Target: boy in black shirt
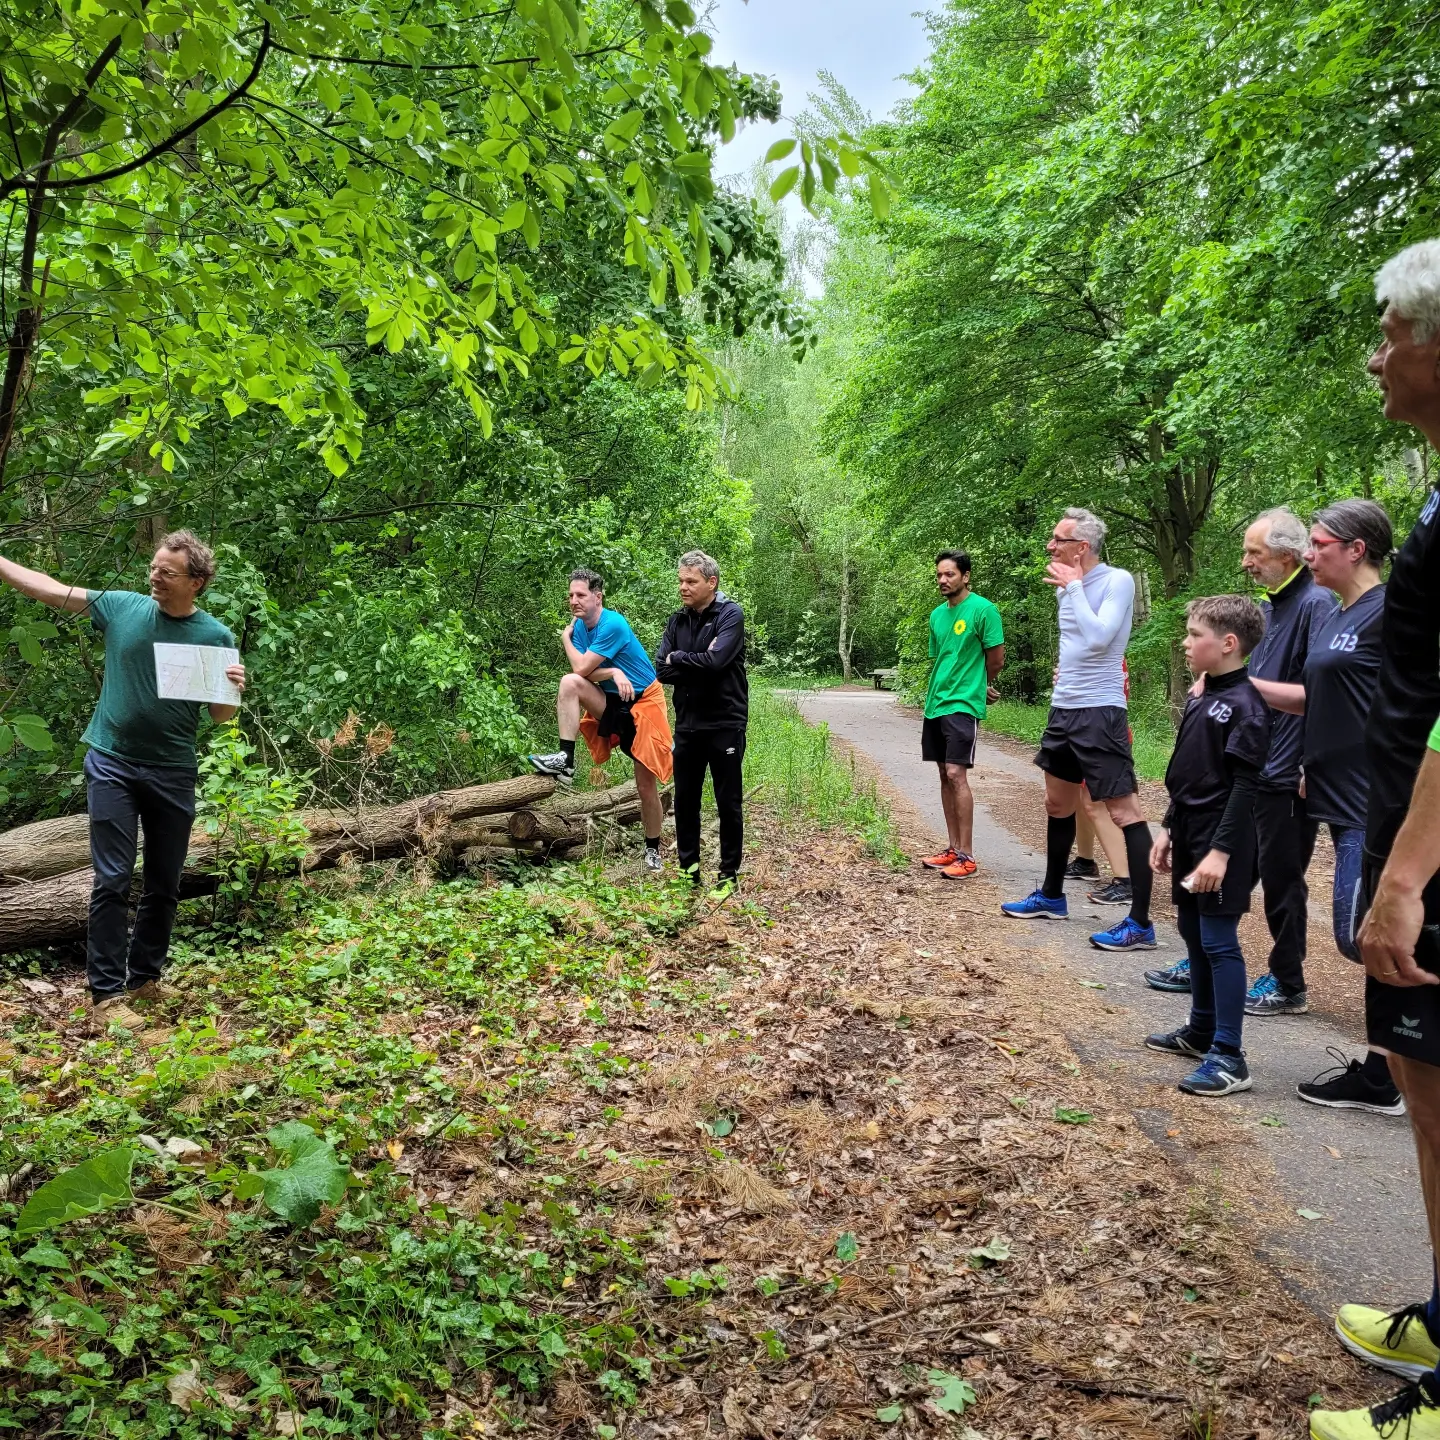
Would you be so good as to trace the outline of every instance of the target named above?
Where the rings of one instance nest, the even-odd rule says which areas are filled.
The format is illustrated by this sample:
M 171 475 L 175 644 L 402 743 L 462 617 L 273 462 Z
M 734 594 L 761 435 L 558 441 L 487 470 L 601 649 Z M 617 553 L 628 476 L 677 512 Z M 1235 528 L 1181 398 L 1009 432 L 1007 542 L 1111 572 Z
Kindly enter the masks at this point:
M 1188 1024 L 1173 1032 L 1146 1037 L 1148 1048 L 1201 1059 L 1201 1064 L 1179 1084 L 1180 1090 L 1199 1095 L 1223 1095 L 1252 1088 L 1241 1045 L 1247 973 L 1238 938 L 1239 917 L 1248 911 L 1257 876 L 1254 807 L 1257 778 L 1269 753 L 1271 721 L 1267 704 L 1248 677 L 1244 662 L 1265 631 L 1260 607 L 1244 596 L 1225 595 L 1193 600 L 1187 608 L 1186 657 L 1192 673 L 1206 676 L 1203 693 L 1188 700 L 1164 783 L 1172 799 L 1150 859 L 1156 873 L 1171 873 L 1179 929 L 1190 954 L 1192 1004 Z

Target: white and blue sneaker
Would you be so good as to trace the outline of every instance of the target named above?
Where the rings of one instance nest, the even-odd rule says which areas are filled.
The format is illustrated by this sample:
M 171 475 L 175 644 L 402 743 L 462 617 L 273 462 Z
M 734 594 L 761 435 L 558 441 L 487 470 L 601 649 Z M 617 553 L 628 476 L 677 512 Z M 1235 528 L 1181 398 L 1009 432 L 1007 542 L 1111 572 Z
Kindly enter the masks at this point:
M 1161 991 L 1168 992 L 1189 993 L 1191 989 L 1190 962 L 1188 956 L 1175 965 L 1166 969 L 1146 970 L 1142 975 L 1148 987 Z
M 1157 948 L 1156 932 L 1153 925 L 1141 926 L 1129 915 L 1110 929 L 1092 934 L 1089 938 L 1093 947 L 1109 951 L 1152 950 Z
M 1243 1056 L 1234 1056 L 1212 1051 L 1192 1073 L 1178 1083 L 1178 1089 L 1187 1093 L 1202 1096 L 1220 1096 L 1251 1089 L 1253 1082 Z
M 1267 1016 L 1283 1014 L 1303 1014 L 1308 1012 L 1308 991 L 1304 990 L 1289 994 L 1282 990 L 1274 975 L 1267 972 L 1258 979 L 1247 993 L 1244 1008 L 1245 1014 L 1253 1016 Z
M 1058 920 L 1068 919 L 1068 904 L 1063 894 L 1057 898 L 1049 898 L 1038 887 L 1022 900 L 1002 903 L 1001 908 L 1002 913 L 1012 918 L 1038 918 Z

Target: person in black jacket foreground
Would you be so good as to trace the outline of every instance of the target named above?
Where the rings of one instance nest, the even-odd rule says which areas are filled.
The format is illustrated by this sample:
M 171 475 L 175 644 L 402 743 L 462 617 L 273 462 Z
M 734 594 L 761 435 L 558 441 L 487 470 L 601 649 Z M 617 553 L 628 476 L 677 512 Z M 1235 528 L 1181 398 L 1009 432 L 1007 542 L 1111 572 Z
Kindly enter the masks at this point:
M 1158 874 L 1170 873 L 1179 927 L 1190 960 L 1191 1006 L 1188 1023 L 1174 1031 L 1147 1036 L 1146 1047 L 1200 1062 L 1178 1087 L 1191 1094 L 1219 1096 L 1250 1089 L 1253 1084 L 1241 1046 L 1247 969 L 1238 937 L 1239 918 L 1248 912 L 1256 875 L 1256 832 L 1254 818 L 1257 784 L 1272 748 L 1271 716 L 1244 663 L 1260 640 L 1265 626 L 1259 607 L 1246 596 L 1224 595 L 1194 600 L 1187 606 L 1186 658 L 1192 672 L 1205 677 L 1205 691 L 1188 699 L 1164 782 L 1171 798 L 1162 829 L 1152 848 L 1151 865 Z
M 714 558 L 696 549 L 680 556 L 677 579 L 683 607 L 668 620 L 656 657 L 655 671 L 661 682 L 672 685 L 675 715 L 674 802 L 677 854 L 679 866 L 699 880 L 702 792 L 707 765 L 711 773 L 720 826 L 720 882 L 716 892 L 728 893 L 736 883 L 743 850 L 743 761 L 748 720 L 748 685 L 745 664 L 744 616 L 740 605 L 719 592 L 719 568 Z

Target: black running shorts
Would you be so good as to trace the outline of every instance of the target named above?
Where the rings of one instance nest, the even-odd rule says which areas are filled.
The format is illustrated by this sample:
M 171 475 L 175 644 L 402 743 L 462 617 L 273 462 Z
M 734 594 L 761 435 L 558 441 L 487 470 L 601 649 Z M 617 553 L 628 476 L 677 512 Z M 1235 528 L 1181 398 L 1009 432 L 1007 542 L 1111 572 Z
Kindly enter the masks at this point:
M 1367 1040 L 1371 1047 L 1434 1066 L 1440 1066 L 1440 986 L 1426 984 L 1418 986 L 1390 986 L 1367 974 L 1365 992 Z M 1440 879 L 1429 884 L 1424 896 L 1424 923 L 1415 950 L 1415 960 L 1421 969 L 1440 975 Z M 1357 935 L 1378 883 L 1381 866 L 1367 854 L 1363 868 L 1360 906 L 1354 920 Z
M 946 715 L 924 719 L 922 730 L 922 760 L 928 763 L 953 764 L 972 769 L 975 763 L 979 724 L 975 717 L 965 712 L 954 712 Z
M 1093 800 L 1120 799 L 1137 791 L 1127 711 L 1124 707 L 1091 707 L 1078 709 L 1052 709 L 1034 763 L 1059 780 L 1086 785 Z
M 632 749 L 636 736 L 636 727 L 633 715 L 633 702 L 622 701 L 617 694 L 607 692 L 606 710 L 598 725 L 598 736 L 607 739 L 626 756 L 633 759 Z

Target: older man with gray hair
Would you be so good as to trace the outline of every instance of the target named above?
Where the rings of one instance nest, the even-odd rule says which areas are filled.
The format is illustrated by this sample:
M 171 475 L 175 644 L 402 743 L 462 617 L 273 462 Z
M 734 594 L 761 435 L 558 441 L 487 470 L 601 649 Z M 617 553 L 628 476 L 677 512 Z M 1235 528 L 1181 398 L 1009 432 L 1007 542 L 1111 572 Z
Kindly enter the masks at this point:
M 720 827 L 720 875 L 714 896 L 721 899 L 735 887 L 743 851 L 743 767 L 748 719 L 748 683 L 746 675 L 744 617 L 740 605 L 719 591 L 719 565 L 701 549 L 682 554 L 678 563 L 678 585 L 682 606 L 668 620 L 656 657 L 655 670 L 661 682 L 672 685 L 676 719 L 674 757 L 676 850 L 679 867 L 699 881 L 702 791 L 707 767 L 712 779 Z
M 1259 866 L 1265 912 L 1272 938 L 1268 973 L 1258 979 L 1246 997 L 1247 1015 L 1303 1014 L 1309 1007 L 1304 965 L 1306 955 L 1308 890 L 1306 875 L 1315 846 L 1319 823 L 1308 818 L 1300 790 L 1305 717 L 1272 710 L 1270 756 L 1258 780 L 1255 808 Z M 1246 528 L 1241 567 L 1264 592 L 1265 635 L 1249 659 L 1251 679 L 1302 684 L 1312 631 L 1338 604 L 1332 592 L 1316 584 L 1302 557 L 1311 544 L 1305 523 L 1284 507 L 1264 511 Z
M 1035 764 L 1044 771 L 1047 824 L 1046 871 L 1042 885 L 1024 899 L 1001 904 L 1002 914 L 1021 919 L 1066 919 L 1069 911 L 1063 888 L 1083 785 L 1094 801 L 1103 803 L 1123 835 L 1132 883 L 1131 912 L 1113 928 L 1090 935 L 1092 946 L 1111 951 L 1156 949 L 1157 940 L 1149 912 L 1152 895 L 1151 834 L 1139 803 L 1130 734 L 1124 657 L 1132 626 L 1135 592 L 1133 576 L 1100 560 L 1107 525 L 1089 510 L 1072 506 L 1055 525 L 1046 549 L 1050 559 L 1045 579 L 1058 591 L 1059 655 L 1050 712 Z

